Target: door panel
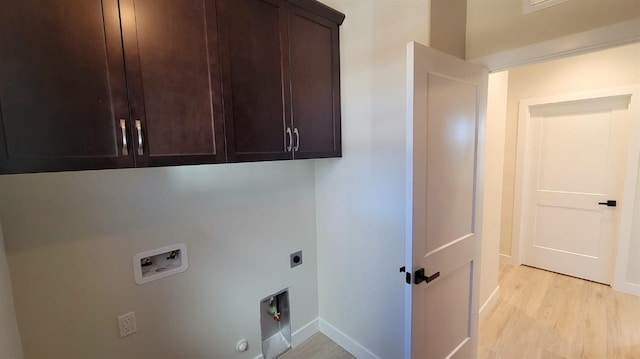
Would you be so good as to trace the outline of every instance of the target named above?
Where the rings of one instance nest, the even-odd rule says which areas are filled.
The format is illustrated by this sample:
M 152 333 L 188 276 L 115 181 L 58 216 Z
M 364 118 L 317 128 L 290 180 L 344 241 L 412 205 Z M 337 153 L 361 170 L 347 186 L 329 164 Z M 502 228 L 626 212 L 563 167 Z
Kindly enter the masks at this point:
M 471 296 L 469 282 L 471 275 L 471 263 L 467 262 L 448 275 L 446 280 L 436 281 L 425 293 L 424 301 L 422 305 L 426 306 L 425 316 L 431 319 L 425 327 L 426 333 L 424 340 L 429 341 L 429 353 L 434 358 L 445 358 L 456 350 L 460 345 L 464 346 L 469 339 L 470 327 L 469 309 Z M 439 307 L 434 303 L 448 303 L 446 312 Z M 438 340 L 429 340 L 429 338 L 438 338 Z
M 299 144 L 296 137 L 294 158 L 310 158 L 341 156 L 340 119 L 339 48 L 338 38 L 339 30 L 337 24 L 293 5 L 289 5 L 289 20 L 291 75 L 292 107 L 293 126 L 299 134 Z
M 289 81 L 289 74 L 283 70 L 288 68 L 288 57 L 285 53 L 287 48 L 287 27 L 286 6 L 283 0 L 217 0 L 221 21 L 220 32 L 222 47 L 223 80 L 225 91 L 225 117 L 228 145 L 229 161 L 244 161 L 292 158 L 292 154 L 286 149 L 292 138 L 286 137 L 287 129 L 291 127 L 290 114 L 290 96 Z
M 476 262 L 479 255 L 482 217 L 482 191 L 476 190 L 482 188 L 483 168 L 484 145 L 478 139 L 483 137 L 486 106 L 487 70 L 415 43 L 409 45 L 409 90 L 410 112 L 407 122 L 409 150 L 408 176 L 411 180 L 407 200 L 411 205 L 407 215 L 410 219 L 407 227 L 409 252 L 407 267 L 413 269 L 413 284 L 410 291 L 411 301 L 411 346 L 408 350 L 413 358 L 470 358 L 475 356 L 477 344 L 478 296 L 479 274 Z M 420 282 L 416 270 L 421 269 L 433 280 L 429 283 Z
M 603 193 L 605 189 L 605 170 L 607 163 L 609 140 L 609 135 L 611 131 L 611 112 L 541 118 L 542 129 L 540 151 L 539 190 L 548 191 L 595 193 Z
M 224 121 L 222 115 L 222 100 L 215 3 L 211 0 L 122 0 L 124 39 L 131 98 L 133 120 L 141 120 L 142 153 L 138 153 L 138 132 L 135 128 L 136 163 L 138 167 L 177 164 L 224 162 L 226 160 L 224 142 Z
M 426 229 L 426 251 L 430 252 L 444 245 L 473 234 L 474 221 L 473 216 L 475 199 L 473 195 L 475 187 L 476 135 L 477 120 L 476 109 L 477 87 L 472 85 L 429 73 L 427 81 L 428 91 L 427 104 L 440 104 L 441 106 L 428 106 L 427 143 L 427 208 L 425 213 Z
M 598 258 L 600 251 L 600 228 L 603 218 L 601 210 L 590 210 L 542 205 L 537 205 L 535 234 L 534 237 L 535 241 L 534 246 L 551 250 L 563 251 L 577 255 Z M 577 223 L 581 223 L 578 227 Z
M 617 228 L 617 219 L 615 207 L 602 206 L 597 203 L 620 199 L 629 122 L 627 108 L 629 104 L 616 97 L 589 99 L 541 105 L 531 109 L 531 120 L 524 125 L 529 126 L 530 162 L 527 166 L 528 176 L 528 205 L 525 213 L 523 263 L 545 269 L 607 284 L 611 282 L 613 265 L 612 258 Z
M 0 80 L 1 135 L 4 155 L 0 160 L 0 173 L 129 167 L 133 165 L 132 156 L 124 156 L 120 119 L 128 119 L 128 113 L 117 1 L 26 0 L 5 2 L 0 13 Z M 123 132 L 128 136 L 128 128 Z

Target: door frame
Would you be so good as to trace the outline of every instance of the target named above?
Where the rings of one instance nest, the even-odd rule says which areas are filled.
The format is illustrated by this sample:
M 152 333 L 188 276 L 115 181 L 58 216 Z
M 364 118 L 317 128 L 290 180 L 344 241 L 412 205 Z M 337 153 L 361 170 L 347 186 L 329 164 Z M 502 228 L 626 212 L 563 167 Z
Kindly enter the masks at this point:
M 526 179 L 530 147 L 527 142 L 530 132 L 531 115 L 529 110 L 532 106 L 613 96 L 630 96 L 630 109 L 632 118 L 629 141 L 627 146 L 624 178 L 621 198 L 635 198 L 638 180 L 638 175 L 640 152 L 640 86 L 628 86 L 547 97 L 521 100 L 519 107 L 516 160 L 511 257 L 502 256 L 503 261 L 516 265 L 522 264 L 521 248 L 523 248 L 524 228 L 523 224 L 529 214 L 527 210 L 530 203 L 524 194 L 530 184 Z M 635 201 L 621 201 L 619 208 L 619 220 L 618 235 L 615 241 L 613 254 L 614 260 L 614 268 L 612 282 L 612 286 L 614 290 L 640 296 L 640 285 L 626 282 L 626 271 L 628 263 L 628 250 L 631 238 Z

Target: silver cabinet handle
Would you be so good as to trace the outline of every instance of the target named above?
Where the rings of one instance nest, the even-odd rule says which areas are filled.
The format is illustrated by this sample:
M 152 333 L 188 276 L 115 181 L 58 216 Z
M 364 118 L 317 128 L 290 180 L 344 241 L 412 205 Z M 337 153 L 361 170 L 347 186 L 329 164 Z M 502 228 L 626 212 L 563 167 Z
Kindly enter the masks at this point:
M 135 120 L 135 126 L 137 131 L 138 137 L 138 149 L 137 151 L 138 155 L 144 155 L 143 142 L 141 126 L 141 121 L 139 120 Z
M 297 128 L 296 129 L 295 127 L 293 132 L 296 136 L 295 146 L 294 150 L 296 153 L 299 149 L 300 143 L 300 137 L 299 132 Z
M 286 130 L 287 138 L 286 142 L 287 142 L 286 146 L 286 150 L 287 152 L 291 152 L 292 148 L 292 134 L 290 126 L 289 128 L 288 126 Z
M 126 129 L 126 120 L 124 119 L 120 119 L 120 126 L 122 134 L 122 154 L 123 156 L 127 156 L 129 154 L 128 147 Z

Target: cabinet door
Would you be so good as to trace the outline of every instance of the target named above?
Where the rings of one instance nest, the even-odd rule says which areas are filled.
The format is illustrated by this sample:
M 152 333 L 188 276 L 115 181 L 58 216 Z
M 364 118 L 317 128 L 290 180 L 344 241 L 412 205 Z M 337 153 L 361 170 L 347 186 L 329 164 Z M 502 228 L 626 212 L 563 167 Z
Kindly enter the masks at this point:
M 260 160 L 289 159 L 293 156 L 289 150 L 291 138 L 286 134 L 290 128 L 288 58 L 285 54 L 287 47 L 287 28 L 286 5 L 283 0 L 217 0 L 220 18 L 221 54 L 223 66 L 223 82 L 225 91 L 225 116 L 229 161 L 249 161 Z
M 128 112 L 117 0 L 21 0 L 3 2 L 0 14 L 0 110 L 0 173 L 14 173 L 128 167 L 134 166 L 130 151 L 124 150 L 129 128 L 120 128 L 120 119 L 128 120 Z
M 133 144 L 137 167 L 225 162 L 224 120 L 222 114 L 220 71 L 215 0 L 121 0 L 122 24 L 131 110 L 131 124 L 133 131 Z
M 341 127 L 339 55 L 339 31 L 338 24 L 296 6 L 289 4 L 290 62 L 292 105 L 292 113 L 294 132 L 294 157 L 300 159 L 310 158 L 337 157 L 341 156 Z

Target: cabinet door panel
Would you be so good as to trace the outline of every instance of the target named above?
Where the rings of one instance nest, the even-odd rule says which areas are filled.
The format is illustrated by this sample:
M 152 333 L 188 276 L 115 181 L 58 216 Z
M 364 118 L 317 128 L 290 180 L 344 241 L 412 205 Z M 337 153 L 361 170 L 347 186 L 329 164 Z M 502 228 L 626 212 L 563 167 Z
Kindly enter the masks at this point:
M 290 5 L 289 10 L 292 112 L 293 125 L 299 132 L 299 143 L 294 154 L 295 158 L 337 157 L 341 155 L 339 60 L 338 25 L 298 7 Z
M 177 164 L 225 162 L 224 135 L 221 96 L 220 72 L 215 3 L 211 0 L 121 0 L 122 8 L 125 52 L 132 105 L 132 119 L 141 121 L 143 155 L 137 153 L 138 135 L 136 130 L 134 138 L 136 149 L 136 163 L 137 167 Z
M 288 108 L 289 98 L 288 75 L 288 57 L 284 56 L 287 44 L 287 30 L 286 7 L 284 1 L 274 0 L 219 0 L 218 4 L 221 17 L 221 30 L 223 73 L 223 80 L 225 91 L 225 115 L 229 157 L 229 161 L 242 161 L 280 159 L 286 159 L 292 156 L 287 150 L 286 128 L 290 126 L 290 116 Z
M 30 172 L 125 167 L 133 166 L 132 156 L 123 156 L 123 143 L 119 120 L 128 118 L 128 114 L 117 1 L 113 0 L 22 0 L 4 2 L 0 17 L 0 116 L 1 123 L 0 173 Z

